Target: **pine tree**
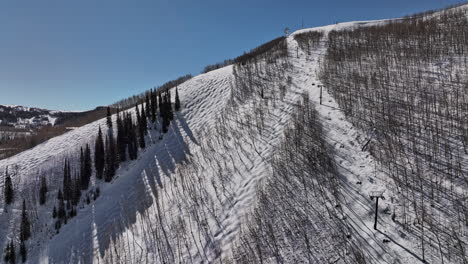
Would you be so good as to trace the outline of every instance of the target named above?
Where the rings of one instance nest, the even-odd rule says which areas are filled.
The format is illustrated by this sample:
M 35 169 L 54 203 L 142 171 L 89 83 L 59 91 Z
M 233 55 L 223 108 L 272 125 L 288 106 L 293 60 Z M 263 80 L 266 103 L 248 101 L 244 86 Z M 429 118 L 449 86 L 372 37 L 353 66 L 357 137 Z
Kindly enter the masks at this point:
M 126 152 L 127 150 L 127 138 L 126 129 L 124 123 L 125 122 L 121 117 L 119 112 L 118 111 L 117 118 L 117 139 L 118 157 L 120 161 L 121 162 L 125 162 L 127 158 Z
M 128 131 L 129 136 L 128 143 L 128 147 L 129 157 L 132 161 L 133 160 L 137 159 L 138 153 L 138 139 L 136 133 L 136 128 L 134 124 L 133 123 L 131 115 L 128 115 L 127 117 Z
M 158 97 L 158 101 L 160 112 L 160 117 L 162 118 L 164 114 L 164 105 L 163 103 L 161 94 L 159 94 Z
M 131 122 L 132 122 L 131 117 L 131 115 L 127 113 L 124 117 L 124 127 L 126 138 L 126 142 L 128 154 L 129 159 L 132 160 L 133 160 L 132 139 L 133 141 L 131 131 L 132 127 Z
M 145 148 L 145 140 L 144 136 L 145 136 L 143 120 L 142 116 L 140 116 L 140 113 L 138 105 L 136 105 L 137 124 L 138 133 L 139 147 L 143 149 Z
M 88 187 L 91 179 L 92 173 L 92 165 L 91 152 L 89 144 L 86 145 L 85 154 L 85 162 L 84 160 L 86 179 L 86 190 Z
M 39 201 L 40 205 L 41 205 L 45 204 L 46 200 L 47 192 L 48 192 L 46 180 L 44 176 L 41 177 L 41 178 L 39 194 Z
M 63 187 L 62 185 L 63 191 L 63 196 L 64 200 L 68 201 L 72 201 L 73 186 L 72 187 L 73 184 L 71 180 L 71 172 L 70 165 L 68 159 L 65 159 L 64 170 Z
M 145 102 L 145 113 L 146 117 L 150 117 L 151 116 L 151 112 L 150 99 L 149 92 L 146 93 Z
M 11 264 L 15 264 L 16 262 L 16 254 L 15 247 L 13 241 L 11 241 L 10 244 L 10 252 L 9 263 Z
M 107 137 L 108 143 L 106 151 L 106 159 L 105 159 L 108 163 L 109 164 L 105 165 L 113 168 L 107 171 L 110 173 L 111 177 L 113 177 L 115 173 L 115 171 L 118 167 L 119 163 L 119 161 L 117 157 L 117 153 L 115 141 L 114 136 L 114 131 L 111 124 L 108 130 L 108 135 Z
M 7 263 L 8 263 L 11 257 L 11 252 L 10 243 L 7 243 L 6 248 L 4 250 L 4 262 Z
M 82 180 L 78 175 L 74 177 L 73 184 L 72 205 L 77 205 L 81 196 L 81 188 L 83 185 Z
M 165 133 L 168 131 L 168 119 L 167 108 L 166 97 L 165 95 L 163 100 L 161 95 L 160 93 L 159 97 L 160 115 L 160 116 L 162 120 L 162 132 Z
M 175 111 L 179 111 L 181 106 L 180 105 L 179 95 L 178 93 L 178 89 L 176 86 L 176 90 L 175 103 Z
M 29 239 L 31 235 L 30 226 L 30 224 L 26 210 L 26 207 L 25 200 L 23 200 L 22 215 L 20 227 L 20 241 L 24 241 Z
M 173 119 L 173 111 L 172 107 L 171 98 L 170 90 L 167 90 L 166 95 L 166 109 L 169 121 L 169 124 Z
M 12 181 L 10 176 L 8 173 L 8 166 L 6 169 L 6 173 L 4 185 L 4 196 L 5 202 L 7 205 L 12 203 L 14 198 L 14 194 L 13 190 Z
M 151 119 L 153 123 L 156 121 L 157 102 L 157 99 L 156 94 L 154 90 L 151 90 L 151 108 Z
M 110 130 L 112 128 L 112 124 L 111 111 L 110 107 L 107 107 L 107 125 Z
M 59 219 L 63 219 L 64 218 L 66 213 L 65 210 L 64 200 L 62 194 L 61 196 L 62 192 L 63 191 L 59 190 L 58 201 L 58 207 L 57 216 Z
M 82 190 L 84 190 L 88 189 L 92 172 L 92 167 L 91 154 L 90 149 L 88 144 L 87 144 L 84 153 L 82 148 L 81 150 L 80 163 L 80 186 Z
M 103 138 L 101 129 L 99 126 L 98 136 L 96 140 L 95 147 L 95 158 L 96 178 L 101 179 L 102 179 L 105 162 L 105 152 Z
M 106 182 L 110 182 L 115 174 L 115 155 L 116 153 L 114 152 L 115 148 L 113 145 L 114 144 L 111 136 L 106 137 L 106 160 L 104 174 L 104 179 Z
M 135 108 L 137 121 L 138 127 L 141 123 L 141 117 L 138 105 L 135 105 Z
M 141 123 L 144 136 L 145 135 L 147 135 L 148 127 L 147 116 L 145 112 L 146 111 L 142 111 L 141 122 L 143 123 Z
M 53 208 L 53 210 L 52 217 L 55 218 L 57 217 L 57 210 L 55 205 Z
M 160 107 L 161 111 L 162 123 L 162 132 L 165 133 L 168 131 L 168 128 L 173 117 L 172 107 L 170 99 L 171 98 L 169 90 L 164 94 L 162 105 Z
M 81 181 L 81 182 L 84 186 L 85 183 L 85 178 L 86 176 L 84 170 L 84 156 L 83 147 L 80 147 L 80 176 L 82 180 Z M 81 188 L 85 189 L 83 185 L 82 187 L 81 185 Z
M 20 244 L 20 251 L 21 259 L 23 263 L 26 262 L 27 256 L 27 251 L 24 241 L 21 241 Z

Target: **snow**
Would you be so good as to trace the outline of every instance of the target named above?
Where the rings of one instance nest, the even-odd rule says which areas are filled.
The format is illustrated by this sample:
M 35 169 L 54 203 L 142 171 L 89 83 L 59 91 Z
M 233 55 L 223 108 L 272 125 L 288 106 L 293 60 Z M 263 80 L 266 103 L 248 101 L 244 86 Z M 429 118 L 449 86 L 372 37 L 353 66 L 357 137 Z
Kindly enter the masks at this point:
M 322 105 L 320 105 L 320 81 L 316 74 L 319 60 L 326 52 L 326 36 L 321 46 L 313 55 L 309 57 L 299 48 L 299 58 L 294 62 L 297 66 L 299 79 L 297 83 L 304 91 L 309 91 L 310 98 L 316 105 L 316 109 L 320 115 L 322 123 L 326 131 L 326 136 L 329 143 L 334 146 L 339 172 L 346 178 L 342 185 L 346 187 L 342 192 L 346 195 L 343 199 L 345 215 L 349 218 L 350 222 L 361 241 L 365 241 L 371 253 L 375 259 L 381 259 L 392 263 L 398 259 L 403 263 L 415 263 L 419 260 L 411 252 L 418 252 L 410 242 L 400 238 L 397 225 L 391 221 L 390 215 L 379 214 L 378 223 L 378 232 L 373 231 L 374 221 L 374 202 L 370 198 L 370 192 L 383 192 L 385 197 L 389 198 L 396 195 L 386 187 L 391 185 L 387 176 L 375 169 L 376 162 L 368 151 L 361 151 L 366 139 L 366 135 L 354 128 L 352 124 L 347 120 L 332 96 L 327 93 L 327 86 L 323 87 L 323 94 Z M 349 27 L 355 27 L 384 22 L 382 21 L 344 23 L 323 27 L 317 29 L 327 34 L 330 30 L 339 30 Z M 384 208 L 392 206 L 389 199 L 379 201 L 379 208 Z M 390 239 L 396 243 L 382 244 L 384 238 Z M 294 49 L 297 45 L 290 37 L 290 48 Z M 360 181 L 363 184 L 355 184 Z
M 45 172 L 51 191 L 48 195 L 48 203 L 37 210 L 32 240 L 29 244 L 29 263 L 100 263 L 118 250 L 134 263 L 154 262 L 160 254 L 155 243 L 166 243 L 163 238 L 178 239 L 173 231 L 179 220 L 186 224 L 185 228 L 193 233 L 186 241 L 192 242 L 183 249 L 172 249 L 179 255 L 173 259 L 181 262 L 212 263 L 221 261 L 232 248 L 244 219 L 256 201 L 256 192 L 263 179 L 271 173 L 269 162 L 289 122 L 293 107 L 303 92 L 307 92 L 315 104 L 326 132 L 327 141 L 334 147 L 339 171 L 343 176 L 343 209 L 359 240 L 366 244 L 371 259 L 392 263 L 416 263 L 418 249 L 412 238 L 403 238 L 399 227 L 386 214 L 379 214 L 379 231 L 373 231 L 374 203 L 369 196 L 370 191 L 382 190 L 387 199 L 379 202 L 379 208 L 391 208 L 395 190 L 387 187 L 392 185 L 389 179 L 375 166 L 376 162 L 367 151 L 361 151 L 368 136 L 348 122 L 337 104 L 323 87 L 323 105 L 319 105 L 320 81 L 316 75 L 318 64 L 326 52 L 326 34 L 332 30 L 339 30 L 384 23 L 389 20 L 350 22 L 296 31 L 287 38 L 289 51 L 300 56 L 290 56 L 293 67 L 293 84 L 282 103 L 264 106 L 266 129 L 261 132 L 244 129 L 240 121 L 259 107 L 254 100 L 249 99 L 233 108 L 231 93 L 235 78 L 232 65 L 194 77 L 178 87 L 183 111 L 177 113 L 168 133 L 160 140 L 158 129 L 150 129 L 145 150 L 140 152 L 138 160 L 123 163 L 111 183 L 93 182 L 93 188 L 100 186 L 101 196 L 89 205 L 82 203 L 76 215 L 55 234 L 51 213 L 62 178 L 61 169 L 63 158 L 68 157 L 76 160 L 79 148 L 88 144 L 93 145 L 99 126 L 105 134 L 107 128 L 105 118 L 72 130 L 10 158 L 0 161 L 0 173 L 9 167 L 15 188 L 19 189 L 16 196 L 27 199 L 29 209 L 35 201 L 37 183 L 41 172 Z M 0 210 L 0 248 L 4 247 L 18 227 L 21 201 L 19 197 L 8 211 Z M 296 46 L 294 35 L 313 30 L 326 33 L 319 49 L 309 56 Z M 199 195 L 207 199 L 201 202 L 212 203 L 213 211 L 209 212 L 211 206 L 192 203 L 191 191 L 204 193 Z M 195 210 L 208 219 L 202 228 L 194 217 Z M 227 192 L 222 195 L 218 193 L 224 178 Z M 382 239 L 390 239 L 393 243 L 382 244 Z M 54 123 L 56 119 L 48 115 L 49 122 Z M 154 228 L 159 232 L 148 232 Z

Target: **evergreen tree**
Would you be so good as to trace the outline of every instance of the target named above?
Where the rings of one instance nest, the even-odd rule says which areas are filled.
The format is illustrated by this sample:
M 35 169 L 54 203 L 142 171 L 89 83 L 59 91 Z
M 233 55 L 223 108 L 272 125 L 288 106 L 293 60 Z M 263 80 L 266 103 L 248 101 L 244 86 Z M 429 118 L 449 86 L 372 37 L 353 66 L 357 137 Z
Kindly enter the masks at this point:
M 6 248 L 4 250 L 4 262 L 7 263 L 8 263 L 11 257 L 11 252 L 10 243 L 7 243 Z
M 161 94 L 159 94 L 158 97 L 158 101 L 160 113 L 160 117 L 162 118 L 164 114 L 164 105 L 163 103 Z
M 6 169 L 6 173 L 4 185 L 4 196 L 5 202 L 7 205 L 12 203 L 13 202 L 14 194 L 13 190 L 12 181 L 10 176 L 8 173 L 8 166 Z
M 81 187 L 83 186 L 82 179 L 77 175 L 76 177 L 75 175 L 73 182 L 74 182 L 73 187 L 72 203 L 73 205 L 77 205 L 81 196 Z
M 144 136 L 145 136 L 144 128 L 143 119 L 140 115 L 140 113 L 138 105 L 136 105 L 137 124 L 138 133 L 139 145 L 140 148 L 145 148 L 145 140 Z
M 119 113 L 118 112 L 117 117 L 117 139 L 118 157 L 120 161 L 121 162 L 125 162 L 127 158 L 126 152 L 127 150 L 127 131 L 123 121 Z
M 133 123 L 131 115 L 128 115 L 127 119 L 128 129 L 129 138 L 128 143 L 129 143 L 128 147 L 129 157 L 131 160 L 135 160 L 137 158 L 138 152 L 138 139 L 136 133 L 136 128 L 134 124 Z
M 81 189 L 84 190 L 88 189 L 92 172 L 92 167 L 91 154 L 90 149 L 88 144 L 87 144 L 84 153 L 82 148 L 81 150 L 80 167 L 80 181 L 79 181 Z
M 26 262 L 27 256 L 27 251 L 24 241 L 21 241 L 20 244 L 20 251 L 21 259 L 23 263 Z
M 113 177 L 115 173 L 115 171 L 118 167 L 119 163 L 119 161 L 117 157 L 117 153 L 115 141 L 114 136 L 114 131 L 111 124 L 108 130 L 108 137 L 107 135 L 108 144 L 106 150 L 106 157 L 105 161 L 109 163 L 105 166 L 109 166 L 110 169 L 108 171 L 109 175 L 107 176 L 111 175 L 111 177 Z
M 176 90 L 175 103 L 175 111 L 179 111 L 181 106 L 180 105 L 180 101 L 178 92 L 178 88 L 176 86 Z
M 145 135 L 147 135 L 148 131 L 148 127 L 147 116 L 145 112 L 146 111 L 142 111 L 141 122 L 143 123 L 141 123 L 144 136 Z
M 96 178 L 101 179 L 102 179 L 105 162 L 105 152 L 103 138 L 101 129 L 99 126 L 98 136 L 95 143 L 95 158 Z
M 85 154 L 85 159 L 84 163 L 85 167 L 84 169 L 86 177 L 86 190 L 88 187 L 91 179 L 92 173 L 92 165 L 91 152 L 89 144 L 86 145 Z
M 163 97 L 162 105 L 160 105 L 160 108 L 162 120 L 162 132 L 165 133 L 168 131 L 168 128 L 173 117 L 172 107 L 170 99 L 171 98 L 169 90 L 167 91 L 166 91 Z
M 141 117 L 138 105 L 135 105 L 136 116 L 137 120 L 137 124 L 140 125 L 141 123 Z
M 115 174 L 115 155 L 116 153 L 114 152 L 115 148 L 113 145 L 114 144 L 111 136 L 106 137 L 106 152 L 107 152 L 106 156 L 106 160 L 104 174 L 104 179 L 106 182 L 110 182 Z
M 46 180 L 44 176 L 41 177 L 41 178 L 39 194 L 39 199 L 40 205 L 41 205 L 45 204 L 46 200 L 47 192 L 48 192 Z
M 157 99 L 155 91 L 152 89 L 150 94 L 151 100 L 151 119 L 153 123 L 156 121 L 157 102 Z
M 150 117 L 151 116 L 151 112 L 150 99 L 149 92 L 146 93 L 145 102 L 145 113 L 146 117 Z
M 173 112 L 171 100 L 171 95 L 170 90 L 167 90 L 166 95 L 166 109 L 169 121 L 169 124 L 173 119 Z
M 9 263 L 11 264 L 15 264 L 16 262 L 16 254 L 15 247 L 13 241 L 11 241 L 10 244 L 10 248 Z
M 132 122 L 131 115 L 127 113 L 124 117 L 124 127 L 126 138 L 126 142 L 128 154 L 129 159 L 132 160 L 133 160 L 132 139 L 131 128 L 132 130 Z
M 24 241 L 29 239 L 31 235 L 30 226 L 30 224 L 26 210 L 26 207 L 25 200 L 23 200 L 22 215 L 20 227 L 20 241 Z
M 55 205 L 53 209 L 52 217 L 55 218 L 57 217 L 57 210 Z
M 112 128 L 112 124 L 111 111 L 110 107 L 107 107 L 107 125 L 110 130 Z
M 84 163 L 84 156 L 83 147 L 80 147 L 80 176 L 82 179 L 81 183 L 84 185 L 85 184 L 85 180 Z M 82 188 L 85 186 L 81 186 Z
M 72 187 L 73 184 L 71 180 L 71 174 L 70 165 L 68 159 L 65 159 L 64 170 L 63 187 L 62 185 L 63 191 L 63 196 L 64 200 L 68 201 L 72 201 L 73 186 Z
M 64 218 L 66 213 L 65 210 L 64 200 L 62 195 L 60 194 L 62 193 L 61 190 L 59 190 L 58 205 L 57 217 L 60 219 L 62 219 Z
M 160 93 L 159 98 L 159 105 L 161 121 L 162 128 L 162 132 L 165 133 L 168 131 L 168 121 L 167 108 L 166 97 L 165 95 L 163 100 L 161 95 Z

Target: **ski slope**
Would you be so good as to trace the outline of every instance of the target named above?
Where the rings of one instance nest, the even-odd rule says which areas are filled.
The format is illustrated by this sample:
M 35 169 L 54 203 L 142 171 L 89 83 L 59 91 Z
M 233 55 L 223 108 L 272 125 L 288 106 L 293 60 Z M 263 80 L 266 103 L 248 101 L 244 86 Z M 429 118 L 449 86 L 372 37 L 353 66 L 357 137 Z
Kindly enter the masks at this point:
M 342 23 L 311 30 L 321 30 L 325 34 L 319 49 L 310 55 L 297 48 L 297 42 L 290 40 L 290 48 L 299 50 L 299 56 L 294 61 L 299 78 L 297 85 L 310 94 L 310 99 L 314 102 L 322 123 L 326 131 L 326 136 L 328 143 L 333 146 L 339 173 L 344 177 L 341 183 L 343 194 L 342 201 L 344 213 L 353 228 L 353 235 L 356 235 L 363 244 L 367 245 L 366 251 L 370 259 L 375 262 L 384 262 L 393 263 L 397 261 L 404 263 L 417 263 L 422 260 L 413 252 L 417 252 L 410 241 L 401 238 L 402 231 L 396 223 L 392 222 L 390 213 L 386 214 L 382 210 L 392 208 L 391 200 L 396 196 L 396 190 L 386 188 L 392 185 L 391 180 L 377 168 L 377 162 L 367 150 L 362 150 L 366 142 L 371 137 L 371 133 L 364 133 L 355 128 L 346 118 L 336 102 L 327 91 L 327 87 L 322 85 L 317 74 L 319 65 L 318 61 L 326 54 L 327 46 L 326 41 L 327 35 L 330 31 L 384 23 L 386 20 Z M 386 200 L 380 199 L 379 206 L 378 231 L 374 230 L 374 223 L 375 201 L 370 199 L 370 195 L 373 191 L 382 193 Z M 320 104 L 320 85 L 324 86 L 322 92 L 322 104 Z M 393 243 L 383 243 L 383 239 L 390 239 Z M 301 30 L 292 35 L 302 33 L 308 30 Z
M 169 263 L 219 263 L 231 257 L 231 250 L 247 216 L 255 204 L 257 191 L 263 181 L 271 172 L 270 162 L 290 120 L 294 108 L 303 93 L 308 93 L 314 103 L 326 132 L 327 141 L 334 147 L 338 166 L 342 179 L 343 194 L 342 198 L 343 210 L 356 238 L 364 244 L 370 261 L 386 263 L 418 263 L 420 260 L 414 238 L 403 238 L 401 229 L 391 219 L 389 214 L 380 213 L 378 231 L 373 230 L 374 202 L 369 199 L 370 191 L 384 190 L 386 200 L 380 201 L 379 208 L 391 208 L 395 190 L 385 188 L 392 183 L 375 165 L 376 161 L 362 147 L 370 136 L 356 129 L 347 120 L 332 97 L 323 88 L 323 104 L 319 103 L 320 81 L 317 75 L 319 64 L 327 50 L 326 35 L 331 31 L 384 23 L 387 20 L 351 22 L 297 31 L 287 38 L 291 68 L 269 85 L 273 88 L 282 84 L 290 77 L 292 82 L 283 99 L 272 104 L 252 98 L 237 102 L 233 97 L 236 83 L 232 65 L 193 78 L 178 87 L 183 109 L 176 114 L 168 133 L 161 137 L 157 124 L 150 125 L 146 149 L 140 151 L 138 160 L 123 162 L 111 184 L 94 180 L 91 189 L 100 188 L 100 197 L 88 205 L 82 200 L 77 214 L 55 234 L 51 214 L 62 179 L 62 163 L 65 156 L 77 161 L 79 157 L 79 148 L 89 144 L 93 147 L 99 126 L 105 134 L 107 128 L 105 118 L 73 130 L 10 158 L 0 161 L 0 172 L 9 168 L 16 191 L 15 203 L 8 207 L 0 203 L 0 247 L 4 248 L 19 228 L 20 211 L 22 199 L 26 200 L 29 212 L 33 220 L 33 237 L 28 243 L 28 263 L 154 263 L 164 258 Z M 298 47 L 293 35 L 311 30 L 325 32 L 319 48 L 309 56 Z M 46 206 L 37 206 L 38 183 L 40 175 L 45 175 L 50 186 Z M 386 238 L 392 243 L 382 243 Z

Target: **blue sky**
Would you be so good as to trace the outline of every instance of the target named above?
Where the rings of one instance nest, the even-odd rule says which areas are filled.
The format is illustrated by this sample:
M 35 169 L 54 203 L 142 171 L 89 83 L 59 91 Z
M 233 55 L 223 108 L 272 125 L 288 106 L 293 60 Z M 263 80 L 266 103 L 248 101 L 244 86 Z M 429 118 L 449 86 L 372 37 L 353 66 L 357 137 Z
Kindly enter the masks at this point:
M 198 74 L 206 65 L 238 56 L 243 52 L 281 35 L 284 28 L 299 29 L 303 20 L 305 27 L 310 27 L 346 21 L 376 19 L 397 17 L 434 8 L 439 8 L 462 2 L 451 0 L 330 0 L 315 1 L 285 0 L 281 1 L 273 0 L 234 0 L 228 1 L 201 0 L 197 1 L 165 0 L 39 0 L 0 0 L 0 104 L 14 104 L 66 110 L 86 110 L 101 105 L 106 105 L 131 95 L 138 93 L 187 73 Z

